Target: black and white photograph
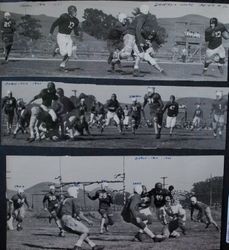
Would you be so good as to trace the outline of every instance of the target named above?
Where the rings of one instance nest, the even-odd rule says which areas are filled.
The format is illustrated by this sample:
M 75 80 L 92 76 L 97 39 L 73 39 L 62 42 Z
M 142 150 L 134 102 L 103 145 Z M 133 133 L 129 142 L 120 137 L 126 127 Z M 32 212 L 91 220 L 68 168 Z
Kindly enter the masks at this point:
M 7 172 L 6 176 L 7 180 L 7 249 L 120 249 L 124 250 L 131 249 L 138 250 L 142 249 L 169 250 L 173 249 L 180 250 L 202 250 L 219 249 L 221 225 L 221 202 L 223 183 L 223 156 L 125 156 L 91 157 L 49 156 L 7 156 Z
M 225 149 L 227 114 L 228 88 L 202 87 L 154 86 L 129 86 L 85 84 L 75 84 L 59 82 L 43 81 L 2 81 L 2 122 L 1 139 L 2 145 L 59 147 L 125 149 L 155 149 L 159 148 L 180 149 Z
M 214 81 L 227 81 L 228 77 L 229 18 L 228 14 L 229 8 L 228 4 L 219 4 L 176 2 L 100 1 L 61 1 L 43 2 L 10 2 L 0 3 L 0 13 L 2 38 L 0 42 L 0 58 L 1 62 L 0 69 L 1 76 L 50 76 L 116 79 L 165 80 Z

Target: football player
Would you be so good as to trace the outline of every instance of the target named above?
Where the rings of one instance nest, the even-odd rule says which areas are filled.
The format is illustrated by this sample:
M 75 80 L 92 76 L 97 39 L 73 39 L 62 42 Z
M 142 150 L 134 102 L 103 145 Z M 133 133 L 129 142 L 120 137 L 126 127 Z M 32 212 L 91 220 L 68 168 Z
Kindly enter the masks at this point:
M 94 196 L 91 196 L 88 192 L 88 198 L 92 200 L 94 200 L 98 199 L 99 201 L 99 210 L 98 210 L 101 216 L 100 233 L 103 234 L 105 228 L 105 231 L 108 231 L 108 226 L 112 226 L 114 223 L 113 218 L 113 214 L 111 206 L 113 203 L 113 199 L 111 194 L 108 190 L 108 183 L 104 182 L 101 185 L 101 189 L 96 192 Z
M 115 69 L 115 64 L 118 64 L 119 67 L 121 67 L 121 65 L 120 61 L 119 61 L 112 63 L 113 55 L 114 52 L 119 52 L 123 47 L 123 39 L 124 35 L 127 33 L 127 15 L 124 13 L 119 13 L 118 16 L 118 20 L 114 26 L 109 31 L 107 39 L 107 47 L 110 54 L 108 60 L 108 64 L 111 64 L 111 70 L 114 71 Z
M 44 210 L 49 212 L 50 214 L 49 219 L 49 223 L 51 223 L 51 220 L 54 219 L 56 224 L 60 231 L 59 234 L 59 236 L 64 237 L 64 231 L 62 228 L 61 222 L 60 221 L 57 215 L 58 215 L 58 212 L 60 204 L 61 196 L 56 193 L 56 190 L 54 185 L 51 185 L 49 188 L 49 192 L 46 194 L 45 195 L 43 199 L 43 206 Z
M 88 110 L 87 106 L 85 102 L 85 98 L 82 98 L 81 97 L 80 102 L 76 107 L 77 110 L 78 108 L 79 112 L 80 117 L 82 114 L 82 116 L 86 116 L 86 114 Z
M 42 99 L 42 103 L 40 106 L 42 110 L 49 113 L 52 118 L 53 122 L 56 122 L 57 120 L 57 116 L 55 112 L 52 107 L 52 102 L 58 100 L 58 95 L 57 97 L 55 83 L 53 82 L 49 82 L 48 81 L 47 88 L 41 90 L 39 94 L 34 97 L 28 104 L 30 104 L 33 102 L 38 99 Z
M 216 91 L 216 97 L 212 104 L 211 112 L 210 115 L 212 119 L 213 131 L 214 138 L 215 137 L 217 137 L 217 131 L 220 137 L 222 136 L 222 132 L 224 128 L 225 122 L 224 114 L 227 112 L 227 99 L 226 101 L 223 97 L 223 92 L 221 91 Z
M 201 108 L 200 104 L 198 104 L 197 103 L 196 108 L 194 112 L 192 124 L 191 129 L 192 131 L 195 128 L 200 129 L 201 127 L 201 122 L 203 119 L 203 110 Z
M 12 200 L 10 200 L 7 196 L 6 194 L 7 213 L 7 230 L 14 230 L 13 225 L 13 204 Z
M 225 39 L 229 39 L 229 34 L 227 29 L 224 24 L 220 23 L 219 23 L 217 18 L 214 17 L 210 19 L 210 27 L 208 27 L 205 31 L 205 40 L 207 43 L 206 57 L 204 65 L 203 74 L 207 73 L 208 68 L 211 63 L 216 62 L 218 63 L 218 68 L 221 74 L 223 74 L 223 66 L 225 62 L 226 53 L 222 43 L 223 38 Z
M 117 99 L 117 95 L 116 94 L 112 94 L 111 99 L 108 100 L 106 104 L 107 111 L 106 122 L 103 126 L 102 124 L 101 132 L 103 132 L 105 127 L 109 125 L 112 119 L 115 121 L 118 127 L 120 133 L 122 133 L 122 125 L 120 119 L 117 114 L 118 108 L 119 110 L 120 105 Z
M 141 196 L 143 191 L 142 189 L 142 185 L 139 184 L 134 186 L 133 194 L 129 196 L 129 197 L 121 213 L 122 217 L 125 222 L 130 223 L 136 226 L 140 229 L 154 241 L 161 241 L 165 239 L 162 235 L 155 235 L 147 226 L 148 218 L 149 220 L 148 216 L 140 212 L 140 207 L 142 203 L 142 201 Z M 141 241 L 141 237 L 138 237 L 140 241 Z
M 57 41 L 58 47 L 55 52 L 56 53 L 61 53 L 59 54 L 64 57 L 60 65 L 60 69 L 65 71 L 66 69 L 66 64 L 71 56 L 72 56 L 73 46 L 73 42 L 71 36 L 72 31 L 74 31 L 74 33 L 77 37 L 79 34 L 79 21 L 76 17 L 77 13 L 77 8 L 72 5 L 68 7 L 68 13 L 65 13 L 60 16 L 52 25 L 50 31 L 51 38 L 56 27 L 58 27 Z
M 1 23 L 1 30 L 2 40 L 4 44 L 5 64 L 7 62 L 8 62 L 9 55 L 12 47 L 14 38 L 14 34 L 16 30 L 16 23 L 14 19 L 12 18 L 10 13 L 9 12 L 5 12 L 4 15 L 4 17 Z
M 18 99 L 17 102 L 16 112 L 17 114 L 17 120 L 16 127 L 13 133 L 13 138 L 16 138 L 16 136 L 19 132 L 20 130 L 23 133 L 27 133 L 26 129 L 29 125 L 30 120 L 31 116 L 31 109 L 24 103 L 23 99 Z
M 19 231 L 23 230 L 22 223 L 25 216 L 25 204 L 30 210 L 29 202 L 28 204 L 27 198 L 24 192 L 24 189 L 22 188 L 18 188 L 17 193 L 18 194 L 13 195 L 11 199 L 13 203 L 13 216 L 14 218 L 17 222 L 17 231 Z
M 128 105 L 125 105 L 125 106 L 123 110 L 124 114 L 124 118 L 123 123 L 125 129 L 128 129 L 130 117 L 130 111 Z
M 3 97 L 2 102 L 2 107 L 3 111 L 7 118 L 7 134 L 10 135 L 12 131 L 13 122 L 16 109 L 17 103 L 15 98 L 14 98 L 11 90 L 8 90 L 7 92 L 7 96 Z
M 132 126 L 132 132 L 134 135 L 139 126 L 141 122 L 141 113 L 143 112 L 141 104 L 137 101 L 137 98 L 133 98 L 131 107 L 130 108 L 130 114 Z
M 171 196 L 170 192 L 167 189 L 163 188 L 162 183 L 158 182 L 159 183 L 156 183 L 154 188 L 149 191 L 148 195 L 152 197 L 153 198 L 153 202 L 155 206 L 156 210 L 156 214 L 159 221 L 163 226 L 163 231 L 166 227 L 166 226 L 168 223 L 166 219 L 166 214 L 165 210 L 166 198 Z
M 104 246 L 99 246 L 94 243 L 89 237 L 89 231 L 88 227 L 83 224 L 82 221 L 86 222 L 90 225 L 92 225 L 92 221 L 91 221 L 85 217 L 83 213 L 81 212 L 77 197 L 78 197 L 78 188 L 74 186 L 75 187 L 69 187 L 67 191 L 68 195 L 68 197 L 64 199 L 60 209 L 60 216 L 62 225 L 65 231 L 69 232 L 70 233 L 77 234 L 80 236 L 73 249 L 75 250 L 79 250 L 83 249 L 82 246 L 83 242 L 86 242 L 92 249 L 93 250 L 100 250 L 104 249 Z
M 143 110 L 148 103 L 150 110 L 151 121 L 153 122 L 154 126 L 155 133 L 156 135 L 156 139 L 160 139 L 161 135 L 162 124 L 163 120 L 163 109 L 164 105 L 162 101 L 161 96 L 157 93 L 155 92 L 155 88 L 150 87 L 148 88 L 148 92 L 144 97 L 143 108 Z M 144 116 L 145 118 L 145 115 Z
M 175 100 L 175 96 L 173 95 L 170 96 L 170 101 L 166 103 L 166 104 L 163 109 L 163 113 L 167 110 L 166 127 L 170 129 L 170 136 L 172 136 L 174 128 L 175 128 L 176 124 L 176 119 L 179 112 L 179 106 L 177 102 Z
M 197 200 L 198 199 L 194 196 L 190 198 L 191 206 L 191 220 L 194 221 L 193 215 L 194 211 L 194 210 L 198 210 L 197 220 L 196 221 L 204 223 L 206 225 L 205 228 L 207 228 L 212 224 L 214 225 L 217 231 L 219 231 L 219 228 L 217 224 L 212 217 L 211 210 L 209 206 Z M 206 220 L 203 218 L 206 217 Z
M 164 230 L 164 235 L 166 235 L 166 237 L 171 237 L 175 238 L 180 236 L 179 232 L 175 231 L 179 228 L 181 229 L 183 234 L 185 235 L 186 233 L 186 229 L 185 225 L 186 221 L 186 211 L 185 211 L 180 203 L 173 203 L 171 197 L 169 196 L 166 197 L 165 211 L 169 218 L 169 221 L 167 225 Z

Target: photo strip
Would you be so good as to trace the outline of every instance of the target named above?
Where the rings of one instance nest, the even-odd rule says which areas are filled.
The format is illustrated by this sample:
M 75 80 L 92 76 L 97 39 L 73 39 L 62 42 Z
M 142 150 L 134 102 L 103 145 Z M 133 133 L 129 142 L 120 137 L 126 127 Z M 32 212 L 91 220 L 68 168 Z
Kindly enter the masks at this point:
M 2 81 L 2 145 L 50 147 L 59 147 L 125 149 L 155 149 L 159 148 L 174 149 L 214 149 L 225 150 L 227 114 L 228 88 L 164 86 L 128 86 L 85 84 L 75 84 L 59 82 L 33 81 Z
M 225 4 L 192 3 L 178 2 L 98 1 L 58 1 L 48 2 L 30 2 L 0 3 L 0 17 L 3 23 L 2 33 L 3 37 L 0 46 L 2 50 L 0 72 L 2 76 L 49 76 L 126 79 L 157 80 L 222 81 L 226 82 L 228 78 L 229 17 L 228 16 L 229 6 Z
M 179 250 L 188 249 L 196 250 L 219 249 L 220 239 L 221 214 L 224 156 L 218 156 L 116 156 L 92 157 L 70 156 L 7 156 L 6 162 L 7 174 L 7 203 L 8 207 L 7 220 L 7 249 L 73 249 L 75 243 L 75 249 L 121 249 L 125 250 L 132 249 L 138 250 L 143 249 L 175 249 Z

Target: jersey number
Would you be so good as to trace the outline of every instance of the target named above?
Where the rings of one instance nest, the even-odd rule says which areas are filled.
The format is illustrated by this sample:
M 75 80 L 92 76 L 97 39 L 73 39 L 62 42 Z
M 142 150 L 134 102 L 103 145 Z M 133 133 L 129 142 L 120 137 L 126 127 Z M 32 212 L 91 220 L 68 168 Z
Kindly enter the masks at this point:
M 11 22 L 4 22 L 4 28 L 9 28 L 11 26 Z
M 221 31 L 217 31 L 216 33 L 215 31 L 215 36 L 216 38 L 220 38 L 222 35 Z
M 73 29 L 74 25 L 75 26 L 74 22 L 70 22 L 69 26 L 68 27 L 69 29 Z

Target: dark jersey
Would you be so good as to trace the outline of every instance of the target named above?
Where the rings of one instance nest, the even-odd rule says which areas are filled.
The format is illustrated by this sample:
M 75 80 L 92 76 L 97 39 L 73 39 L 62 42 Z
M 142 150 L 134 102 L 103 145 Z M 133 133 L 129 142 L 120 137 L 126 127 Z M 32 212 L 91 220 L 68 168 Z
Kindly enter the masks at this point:
M 57 208 L 58 208 L 60 200 L 60 196 L 54 193 L 55 194 L 53 194 L 49 192 L 50 193 L 45 194 L 44 198 L 43 199 L 43 203 L 44 203 L 48 202 L 48 210 L 51 211 Z
M 197 201 L 197 203 L 193 205 L 192 203 L 191 206 L 191 219 L 193 215 L 195 209 L 198 210 L 201 215 L 205 214 L 204 213 L 204 212 L 208 206 L 208 205 L 205 204 L 201 202 Z
M 78 32 L 79 20 L 75 17 L 71 17 L 69 14 L 65 13 L 66 14 L 62 14 L 52 25 L 50 31 L 50 32 L 52 35 L 54 31 L 57 26 L 58 26 L 59 30 L 59 33 L 64 34 L 70 35 L 73 30 L 76 36 L 77 34 L 78 36 Z
M 77 107 L 75 108 L 79 110 L 79 115 L 81 116 L 86 114 L 87 110 L 87 105 L 85 104 L 80 104 L 76 106 Z
M 113 100 L 111 99 L 107 101 L 107 109 L 111 112 L 116 112 L 120 105 L 118 101 L 117 100 Z
M 127 33 L 127 25 L 124 25 L 118 21 L 114 26 L 114 27 L 111 28 L 108 34 L 108 37 L 107 38 L 111 40 L 122 40 L 124 35 Z
M 90 197 L 90 199 L 94 200 L 98 199 L 99 201 L 99 209 L 108 209 L 111 205 L 113 203 L 113 199 L 110 193 L 105 190 L 98 190 L 95 194 L 94 196 Z
M 214 102 L 212 104 L 212 110 L 214 114 L 219 115 L 224 115 L 224 114 L 227 110 L 227 101 L 225 99 L 222 99 L 218 100 L 214 100 Z
M 141 33 L 145 26 L 146 27 L 151 27 L 153 30 L 153 26 L 155 23 L 155 16 L 150 14 L 144 15 L 145 14 L 140 14 L 138 15 L 137 15 L 129 26 L 128 29 L 128 34 L 134 35 L 136 38 L 136 40 L 137 44 L 144 43 L 145 39 L 143 37 Z
M 154 93 L 150 94 L 146 94 L 144 97 L 143 109 L 148 103 L 150 110 L 151 115 L 153 113 L 161 113 L 164 105 L 161 99 L 161 96 L 157 93 Z
M 42 101 L 42 104 L 47 107 L 50 107 L 52 103 L 52 101 L 57 100 L 58 100 L 58 96 L 56 94 L 56 90 L 51 92 L 47 89 L 42 89 L 40 93 L 33 98 L 36 99 L 40 99 L 41 97 Z
M 226 27 L 222 24 L 220 23 L 213 29 L 210 27 L 206 29 L 205 34 L 205 41 L 208 42 L 208 48 L 211 49 L 215 49 L 219 47 L 222 43 L 222 36 L 223 32 L 227 31 Z
M 165 111 L 167 108 L 167 116 L 172 117 L 176 117 L 178 115 L 179 107 L 178 103 L 177 102 L 173 102 L 169 101 L 170 102 L 167 102 L 164 108 Z
M 18 122 L 20 126 L 24 127 L 28 126 L 30 121 L 31 115 L 31 109 L 27 107 L 22 108 L 21 110 L 17 110 L 18 114 L 17 112 L 18 118 Z
M 15 98 L 13 97 L 11 97 L 5 96 L 2 101 L 2 110 L 3 108 L 6 113 L 10 112 L 14 112 L 15 108 L 16 110 L 17 103 Z
M 172 198 L 170 192 L 166 189 L 159 189 L 159 190 L 154 188 L 153 189 L 149 191 L 149 196 L 153 197 L 154 199 L 154 204 L 156 208 L 159 208 L 164 206 L 166 202 L 166 198 L 169 196 L 171 198 Z
M 28 207 L 29 206 L 28 203 L 27 199 L 25 195 L 26 194 L 18 195 L 20 194 L 15 194 L 11 199 L 13 203 L 14 209 L 16 209 L 21 208 L 25 203 Z
M 4 18 L 2 21 L 1 26 L 1 30 L 4 36 L 5 35 L 12 35 L 16 30 L 16 22 L 12 19 L 7 20 L 7 19 Z
M 124 111 L 121 106 L 118 106 L 120 107 L 116 110 L 117 116 L 120 118 L 118 119 L 122 119 L 126 116 L 125 115 Z
M 137 104 L 132 104 L 130 108 L 130 113 L 132 118 L 139 119 L 141 118 L 141 115 L 142 107 L 140 103 L 135 103 Z
M 60 98 L 59 99 L 60 102 L 63 106 L 63 111 L 61 111 L 65 114 L 70 112 L 75 109 L 75 107 L 73 103 L 70 98 L 69 98 L 65 96 L 64 96 Z
M 203 116 L 203 112 L 201 108 L 197 108 L 194 112 L 194 117 L 197 117 L 202 118 Z
M 60 216 L 62 217 L 64 215 L 69 215 L 73 217 L 77 217 L 80 213 L 80 208 L 78 204 L 78 202 L 76 198 L 66 198 L 61 205 L 60 212 Z

